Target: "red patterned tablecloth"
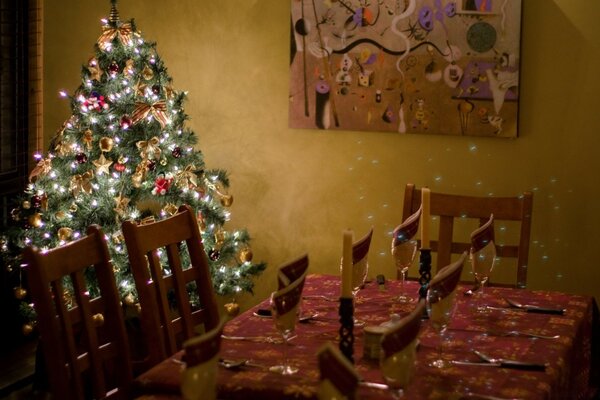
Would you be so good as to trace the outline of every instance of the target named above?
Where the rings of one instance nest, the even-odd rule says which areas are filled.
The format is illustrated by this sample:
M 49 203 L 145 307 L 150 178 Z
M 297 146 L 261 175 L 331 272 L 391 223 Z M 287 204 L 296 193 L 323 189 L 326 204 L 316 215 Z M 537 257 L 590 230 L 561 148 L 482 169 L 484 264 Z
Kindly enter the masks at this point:
M 466 394 L 494 395 L 503 398 L 534 399 L 585 399 L 589 396 L 592 359 L 592 339 L 598 336 L 597 307 L 592 297 L 553 292 L 487 287 L 483 298 L 462 296 L 463 288 L 459 288 L 458 306 L 442 349 L 443 357 L 449 360 L 480 361 L 472 350 L 477 349 L 491 356 L 524 361 L 547 363 L 546 372 L 491 367 L 456 365 L 440 370 L 428 366 L 429 361 L 437 357 L 439 337 L 425 320 L 421 331 L 416 374 L 406 393 L 406 399 L 457 399 Z M 327 341 L 338 341 L 338 302 L 312 296 L 339 297 L 339 278 L 334 276 L 309 275 L 304 289 L 303 313 L 319 312 L 316 318 L 298 325 L 288 353 L 291 363 L 300 367 L 300 372 L 291 376 L 283 376 L 269 371 L 267 367 L 281 362 L 284 344 L 256 341 L 223 339 L 221 357 L 227 359 L 251 359 L 254 365 L 234 370 L 220 368 L 218 381 L 219 399 L 315 399 L 319 376 L 316 352 Z M 413 305 L 394 303 L 393 298 L 399 294 L 399 281 L 387 281 L 383 291 L 372 281 L 357 295 L 354 316 L 368 325 L 378 325 L 389 320 L 391 314 L 406 315 Z M 269 307 L 266 300 L 227 323 L 224 334 L 230 336 L 278 338 L 272 319 L 254 315 L 255 310 Z M 168 359 L 138 378 L 140 389 L 148 393 L 177 393 L 179 389 L 181 364 Z M 354 359 L 356 369 L 364 380 L 383 383 L 377 362 L 363 357 L 364 328 L 355 327 Z M 564 315 L 535 314 L 509 309 L 504 298 L 510 298 L 523 303 L 567 309 Z M 392 398 L 386 391 L 361 387 L 359 393 L 360 399 L 381 399 Z M 536 339 L 525 337 L 501 336 L 508 331 L 520 331 L 560 337 L 555 339 Z M 475 301 L 502 308 L 483 315 L 476 314 Z M 406 282 L 406 291 L 417 296 L 418 283 Z

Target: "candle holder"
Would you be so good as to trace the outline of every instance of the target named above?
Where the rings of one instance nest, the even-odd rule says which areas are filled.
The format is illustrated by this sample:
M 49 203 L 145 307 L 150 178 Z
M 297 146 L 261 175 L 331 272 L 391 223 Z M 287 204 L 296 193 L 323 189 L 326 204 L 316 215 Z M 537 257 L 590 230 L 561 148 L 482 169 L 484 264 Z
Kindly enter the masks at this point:
M 354 335 L 353 331 L 354 323 L 354 319 L 353 315 L 354 307 L 353 303 L 354 299 L 351 297 L 340 297 L 340 304 L 339 308 L 340 324 L 339 335 L 340 337 L 339 348 L 343 355 L 352 363 L 354 363 L 353 355 Z
M 419 295 L 420 299 L 426 299 L 427 295 L 428 286 L 431 279 L 431 250 L 422 248 L 420 249 L 419 270 L 419 275 L 420 273 L 419 282 L 420 286 L 419 291 Z

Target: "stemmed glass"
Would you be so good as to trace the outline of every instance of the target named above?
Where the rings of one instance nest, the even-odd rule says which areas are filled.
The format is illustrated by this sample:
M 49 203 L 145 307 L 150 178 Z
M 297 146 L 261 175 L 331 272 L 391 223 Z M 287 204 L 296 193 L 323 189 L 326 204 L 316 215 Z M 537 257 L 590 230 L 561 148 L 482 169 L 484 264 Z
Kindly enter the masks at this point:
M 400 294 L 396 300 L 401 303 L 409 303 L 414 302 L 413 298 L 405 294 L 404 288 L 406 279 L 406 275 L 415 258 L 417 250 L 417 242 L 414 237 L 418 230 L 422 207 L 407 218 L 399 225 L 394 229 L 393 234 L 391 252 L 394 258 L 397 270 L 401 276 L 401 290 Z
M 380 368 L 385 382 L 395 399 L 401 399 L 404 395 L 404 391 L 412 379 L 415 371 L 416 351 L 418 340 L 415 339 L 403 349 L 389 357 L 381 357 L 380 362 Z
M 270 367 L 270 371 L 277 372 L 283 375 L 289 375 L 297 373 L 299 368 L 289 365 L 288 352 L 289 341 L 294 335 L 297 320 L 304 282 L 305 274 L 303 276 L 281 290 L 272 293 L 271 298 L 271 305 L 272 315 L 276 328 L 281 335 L 284 341 L 283 360 L 282 364 Z
M 496 249 L 494 241 L 493 214 L 490 219 L 483 225 L 471 234 L 471 241 L 470 258 L 472 271 L 476 281 L 480 287 L 478 296 L 481 300 L 484 296 L 484 288 L 488 281 L 496 261 Z M 480 304 L 477 308 L 477 312 L 485 314 L 488 310 L 484 305 Z
M 437 349 L 438 355 L 437 359 L 431 362 L 429 365 L 436 368 L 445 368 L 449 366 L 448 362 L 442 358 L 443 345 L 445 341 L 445 334 L 446 332 L 455 308 L 455 300 L 456 292 L 454 291 L 443 298 L 442 289 L 430 287 L 427 293 L 427 311 L 431 325 L 438 335 L 440 339 Z
M 421 301 L 409 315 L 403 318 L 382 335 L 381 341 L 380 367 L 384 380 L 395 399 L 401 399 L 404 395 L 404 391 L 412 379 L 415 371 L 416 355 L 416 351 L 418 343 L 418 337 L 425 305 Z
M 355 299 L 360 289 L 364 287 L 368 273 L 369 268 L 368 257 L 373 230 L 372 227 L 367 234 L 352 244 L 352 266 L 351 270 L 352 280 L 352 291 L 353 299 Z M 364 321 L 361 321 L 354 318 L 354 326 L 361 326 L 365 324 Z M 341 258 L 340 269 L 343 275 L 344 256 Z
M 360 261 L 353 264 L 352 269 L 352 293 L 353 299 L 356 299 L 356 296 L 360 290 L 364 287 L 368 273 L 368 269 L 369 267 L 367 258 L 365 258 Z M 363 326 L 366 322 L 354 318 L 354 326 Z M 343 265 L 343 258 L 340 267 L 340 271 L 342 271 Z
M 394 257 L 396 267 L 401 276 L 401 285 L 400 294 L 395 300 L 401 303 L 411 303 L 416 300 L 412 297 L 406 295 L 404 287 L 408 270 L 414 261 L 417 250 L 417 240 L 412 239 L 402 243 L 392 248 L 392 254 Z

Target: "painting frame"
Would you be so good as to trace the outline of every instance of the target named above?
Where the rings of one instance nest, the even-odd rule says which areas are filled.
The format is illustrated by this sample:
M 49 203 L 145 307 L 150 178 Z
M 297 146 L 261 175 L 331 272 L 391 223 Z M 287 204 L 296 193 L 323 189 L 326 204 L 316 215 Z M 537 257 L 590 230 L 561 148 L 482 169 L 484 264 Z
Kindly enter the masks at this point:
M 518 137 L 522 0 L 411 0 L 291 0 L 289 116 L 289 128 L 305 129 L 371 131 L 395 132 L 406 134 L 430 134 L 513 138 Z

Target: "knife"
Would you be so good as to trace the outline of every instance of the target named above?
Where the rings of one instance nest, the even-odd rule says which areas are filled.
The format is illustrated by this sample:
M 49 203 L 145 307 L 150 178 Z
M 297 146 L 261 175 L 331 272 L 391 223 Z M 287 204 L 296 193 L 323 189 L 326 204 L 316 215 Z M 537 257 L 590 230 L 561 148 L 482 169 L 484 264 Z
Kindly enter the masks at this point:
M 534 306 L 510 307 L 504 307 L 486 306 L 487 309 L 503 311 L 518 312 L 522 312 L 543 314 L 564 315 L 566 309 L 559 309 L 549 308 Z
M 535 371 L 545 371 L 547 365 L 543 364 L 535 363 L 518 361 L 508 360 L 502 360 L 495 362 L 489 362 L 479 361 L 475 362 L 469 361 L 457 361 L 451 361 L 451 363 L 456 365 L 477 366 L 484 366 L 506 368 L 511 369 L 515 369 Z

